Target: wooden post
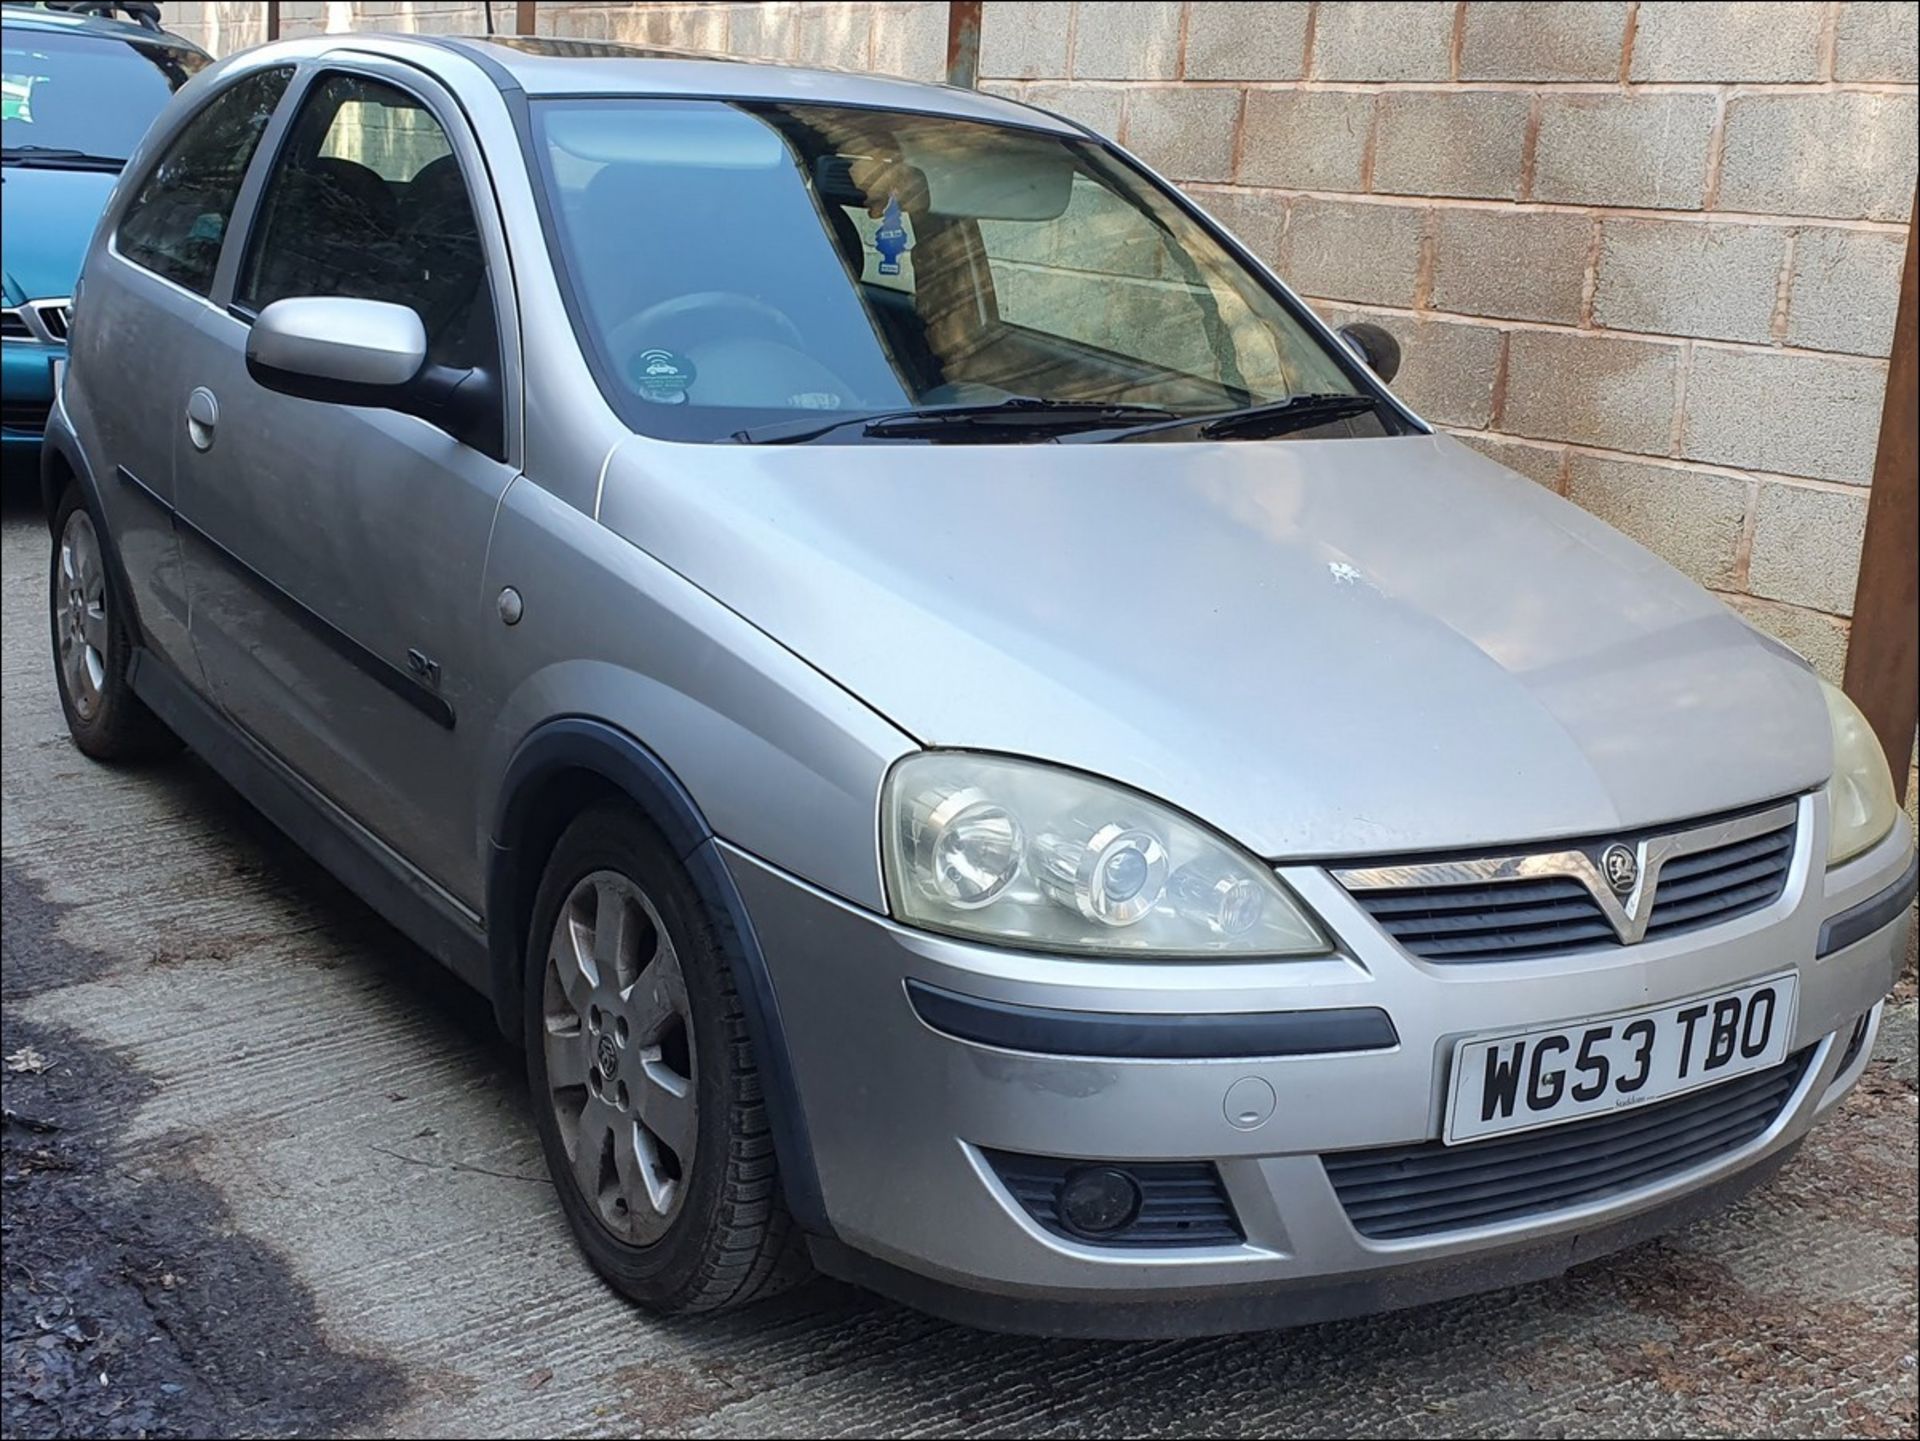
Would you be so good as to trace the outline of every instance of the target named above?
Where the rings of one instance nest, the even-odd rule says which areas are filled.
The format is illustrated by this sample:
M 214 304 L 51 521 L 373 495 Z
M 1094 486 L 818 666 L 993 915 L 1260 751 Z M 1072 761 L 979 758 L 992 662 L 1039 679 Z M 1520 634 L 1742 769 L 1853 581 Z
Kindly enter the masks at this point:
M 1920 357 L 1916 357 L 1916 236 L 1919 211 L 1910 215 L 1908 241 L 1857 583 L 1844 687 L 1872 725 L 1887 754 L 1897 792 L 1904 801 L 1920 703 L 1920 477 Z
M 516 33 L 525 36 L 536 34 L 536 9 L 534 0 L 516 0 Z
M 977 83 L 981 24 L 982 0 L 949 0 L 946 69 L 947 84 L 974 89 Z
M 266 0 L 265 37 L 267 41 L 277 40 L 281 35 L 280 14 L 280 0 Z

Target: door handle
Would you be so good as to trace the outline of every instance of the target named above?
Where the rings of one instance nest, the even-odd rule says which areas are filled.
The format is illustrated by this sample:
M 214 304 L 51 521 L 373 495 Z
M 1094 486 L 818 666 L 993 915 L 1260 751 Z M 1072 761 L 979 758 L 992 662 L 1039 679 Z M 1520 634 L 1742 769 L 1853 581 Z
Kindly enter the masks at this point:
M 197 387 L 190 394 L 186 408 L 187 431 L 190 442 L 197 450 L 207 451 L 213 443 L 218 416 L 218 402 L 212 392 L 204 387 Z

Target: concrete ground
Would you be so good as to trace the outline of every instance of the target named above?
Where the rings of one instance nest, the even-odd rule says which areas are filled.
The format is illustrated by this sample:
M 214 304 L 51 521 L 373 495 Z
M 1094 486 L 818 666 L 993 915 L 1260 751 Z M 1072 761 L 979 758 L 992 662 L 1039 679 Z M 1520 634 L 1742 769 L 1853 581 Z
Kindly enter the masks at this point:
M 450 1435 L 1530 1435 L 1914 1435 L 1916 1419 L 1916 1119 L 1913 1003 L 1893 1013 L 1869 1078 L 1782 1177 L 1723 1217 L 1548 1284 L 1371 1320 L 1226 1340 L 1126 1345 L 1046 1342 L 973 1333 L 825 1282 L 730 1319 L 667 1325 L 630 1310 L 599 1285 L 576 1255 L 545 1180 L 516 1056 L 492 1034 L 483 1008 L 275 834 L 196 761 L 120 773 L 88 763 L 68 743 L 54 696 L 42 609 L 47 538 L 35 503 L 13 498 L 0 535 L 7 1049 L 7 1434 L 89 1430 Z M 100 1419 L 99 1391 L 112 1396 L 125 1425 Z

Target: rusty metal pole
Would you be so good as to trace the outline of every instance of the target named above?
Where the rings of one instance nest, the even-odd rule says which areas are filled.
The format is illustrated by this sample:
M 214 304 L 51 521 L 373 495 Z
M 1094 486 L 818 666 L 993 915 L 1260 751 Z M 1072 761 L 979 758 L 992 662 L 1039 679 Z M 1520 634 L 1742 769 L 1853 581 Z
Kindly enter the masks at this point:
M 1917 355 L 1916 235 L 1920 210 L 1910 214 L 1908 242 L 1861 555 L 1844 687 L 1871 723 L 1888 756 L 1898 795 L 1905 800 L 1911 750 L 1920 713 L 1920 492 L 1920 359 Z
M 265 37 L 267 41 L 277 40 L 281 33 L 280 12 L 281 8 L 280 0 L 266 0 Z
M 516 34 L 524 36 L 536 34 L 536 8 L 534 0 L 516 0 Z
M 946 80 L 950 85 L 974 89 L 977 85 L 981 26 L 982 0 L 949 0 L 946 60 Z

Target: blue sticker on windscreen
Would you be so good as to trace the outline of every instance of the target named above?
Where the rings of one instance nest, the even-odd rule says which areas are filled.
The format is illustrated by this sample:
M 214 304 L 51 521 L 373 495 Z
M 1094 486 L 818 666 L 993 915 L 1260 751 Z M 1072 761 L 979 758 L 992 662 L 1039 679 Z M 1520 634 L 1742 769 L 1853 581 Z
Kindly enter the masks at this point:
M 874 244 L 881 257 L 877 270 L 879 274 L 893 276 L 901 273 L 901 257 L 910 248 L 897 195 L 890 195 L 880 227 L 875 236 Z
M 695 379 L 696 371 L 691 359 L 667 350 L 654 348 L 642 352 L 633 361 L 632 376 L 636 388 L 641 397 L 651 402 L 662 404 L 678 404 L 686 402 L 688 389 Z

